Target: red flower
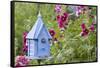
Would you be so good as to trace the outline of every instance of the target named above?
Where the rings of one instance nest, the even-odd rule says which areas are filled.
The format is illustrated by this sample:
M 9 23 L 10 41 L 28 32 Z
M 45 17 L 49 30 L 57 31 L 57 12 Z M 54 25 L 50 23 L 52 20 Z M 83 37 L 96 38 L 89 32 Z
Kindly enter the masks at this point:
M 23 35 L 23 41 L 25 47 L 26 45 L 26 37 L 28 33 L 26 32 L 24 32 Z
M 94 25 L 91 25 L 90 28 L 91 31 L 93 32 L 95 29 Z
M 16 64 L 15 66 L 18 66 L 16 67 L 20 66 L 24 66 L 28 65 L 29 61 L 29 59 L 25 56 L 17 56 L 15 60 Z
M 64 28 L 64 24 L 63 26 L 64 21 L 63 23 L 63 18 L 62 17 L 58 15 L 57 18 L 58 25 L 60 28 Z
M 88 29 L 84 29 L 81 33 L 81 36 L 85 36 L 89 34 L 89 30 Z
M 60 15 L 57 16 L 57 22 L 60 18 Z
M 49 32 L 51 35 L 52 36 L 56 35 L 55 34 L 55 31 L 52 29 L 50 29 Z
M 86 28 L 85 23 L 82 23 L 81 26 L 82 29 L 81 36 L 85 36 L 89 34 L 89 30 Z
M 67 18 L 68 17 L 68 13 L 63 13 L 63 16 Z
M 66 21 L 66 17 L 65 16 L 61 16 L 61 21 L 64 22 Z
M 63 16 L 61 16 L 62 21 L 65 22 L 66 21 L 68 17 L 68 13 L 63 13 Z
M 58 13 L 61 12 L 61 5 L 56 5 L 55 7 L 55 11 Z
M 23 52 L 27 53 L 28 49 L 28 46 L 23 46 Z
M 81 26 L 82 30 L 84 30 L 86 28 L 85 23 L 82 23 Z
M 61 20 L 59 20 L 58 24 L 60 28 L 64 28 L 63 21 Z
M 68 13 L 62 13 L 64 14 L 60 16 L 60 15 L 57 16 L 57 20 L 59 28 L 64 28 L 66 24 L 69 24 L 65 22 L 67 21 L 66 20 L 68 19 Z
M 28 46 L 27 48 L 26 41 L 26 37 L 28 33 L 29 32 L 24 32 L 23 35 L 23 52 L 27 53 L 27 51 L 28 49 L 27 50 Z

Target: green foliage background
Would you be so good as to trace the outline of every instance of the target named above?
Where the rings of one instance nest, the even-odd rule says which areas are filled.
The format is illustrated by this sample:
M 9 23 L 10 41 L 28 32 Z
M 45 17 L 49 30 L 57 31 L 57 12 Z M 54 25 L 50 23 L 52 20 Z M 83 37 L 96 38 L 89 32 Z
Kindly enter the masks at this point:
M 96 43 L 96 33 L 92 33 L 86 38 L 84 38 L 80 36 L 79 35 L 81 31 L 80 23 L 81 25 L 83 18 L 87 21 L 88 20 L 88 22 L 86 22 L 86 23 L 88 27 L 91 23 L 91 20 L 93 19 L 88 18 L 87 15 L 82 15 L 77 19 L 73 20 L 69 20 L 69 24 L 67 28 L 64 33 L 65 37 L 63 38 L 58 37 L 60 44 L 54 43 L 53 45 L 52 43 L 51 50 L 51 54 L 52 58 L 45 60 L 41 60 L 41 65 L 44 64 L 49 64 L 66 63 L 79 62 L 83 62 L 96 61 L 96 59 L 97 61 L 96 56 L 97 58 L 96 53 L 97 48 Z M 38 6 L 39 4 L 35 3 L 30 3 L 16 2 L 15 5 L 15 15 L 14 19 L 15 23 L 15 56 L 17 56 L 21 54 L 22 53 L 23 39 L 23 32 L 28 31 L 30 31 L 31 28 L 34 24 L 37 19 L 37 16 L 39 11 L 39 9 L 42 15 L 43 20 L 45 24 L 48 29 L 52 28 L 56 31 L 58 36 L 59 36 L 60 33 L 56 19 L 56 15 L 54 11 L 54 9 L 55 5 L 53 4 L 40 4 L 40 5 L 40 9 Z M 38 65 L 37 60 L 31 60 L 30 64 L 34 65 Z M 95 11 L 92 13 L 96 14 L 96 8 L 97 7 L 91 7 L 95 9 Z M 67 12 L 67 7 L 66 10 Z

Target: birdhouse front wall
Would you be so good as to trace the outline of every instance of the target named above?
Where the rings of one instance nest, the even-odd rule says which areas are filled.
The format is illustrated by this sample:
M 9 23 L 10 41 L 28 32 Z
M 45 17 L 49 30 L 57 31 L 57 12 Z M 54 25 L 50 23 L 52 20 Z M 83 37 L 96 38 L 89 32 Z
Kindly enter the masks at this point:
M 50 48 L 48 36 L 47 31 L 45 27 L 44 26 L 41 30 L 41 31 L 38 38 L 39 38 L 38 41 L 38 56 L 41 57 L 46 57 L 50 56 Z

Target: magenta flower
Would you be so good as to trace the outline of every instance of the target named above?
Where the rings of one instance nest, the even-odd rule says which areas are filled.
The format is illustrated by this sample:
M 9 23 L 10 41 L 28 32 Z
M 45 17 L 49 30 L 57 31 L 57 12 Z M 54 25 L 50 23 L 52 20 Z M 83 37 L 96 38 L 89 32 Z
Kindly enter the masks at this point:
M 86 27 L 85 23 L 82 23 L 81 26 L 82 29 L 81 36 L 85 36 L 89 34 L 89 31 Z
M 68 26 L 68 22 L 69 14 L 67 13 L 63 13 L 63 16 L 67 19 L 64 21 L 66 26 L 67 24 Z
M 84 29 L 83 31 L 82 29 L 81 36 L 85 36 L 89 34 L 89 30 L 88 29 Z
M 23 35 L 23 52 L 27 53 L 27 49 L 28 51 L 27 47 L 28 48 L 26 44 L 26 40 L 27 32 L 24 32 Z
M 64 23 L 66 21 L 68 17 L 68 13 L 63 13 L 63 16 L 61 16 L 61 19 Z
M 82 30 L 86 29 L 85 23 L 82 23 L 81 26 Z
M 66 21 L 68 18 L 68 13 L 62 13 L 64 14 L 60 16 L 60 15 L 57 16 L 57 20 L 59 28 L 64 28 L 66 24 L 67 24 L 69 23 Z M 67 22 L 67 23 L 66 23 L 66 22 Z
M 57 16 L 57 22 L 60 18 L 60 15 Z
M 76 16 L 79 17 L 81 13 L 80 11 L 76 11 Z
M 23 52 L 27 53 L 28 49 L 28 46 L 23 46 Z
M 75 16 L 79 17 L 82 12 L 82 10 L 84 6 L 69 6 L 72 11 L 75 15 Z
M 62 17 L 58 15 L 57 18 L 57 20 L 59 28 L 64 28 L 63 22 L 64 22 L 63 18 Z
M 64 25 L 62 20 L 60 19 L 58 22 L 59 29 L 60 28 L 64 28 Z
M 53 38 L 55 34 L 55 33 L 54 29 L 50 29 L 49 32 L 50 33 Z
M 56 5 L 55 7 L 55 11 L 58 13 L 61 12 L 61 5 Z
M 68 13 L 63 13 L 64 17 L 68 18 L 66 17 L 68 17 Z
M 93 33 L 95 29 L 94 25 L 93 24 L 92 26 L 91 24 L 90 29 Z
M 81 6 L 76 6 L 76 16 L 79 17 L 82 11 L 83 10 L 79 7 Z
M 17 56 L 15 59 L 15 64 L 16 62 L 15 66 L 20 67 L 21 66 L 25 66 L 29 64 L 29 59 L 25 56 Z
M 64 22 L 66 21 L 66 17 L 62 16 L 61 17 L 61 21 Z
M 25 47 L 26 45 L 26 37 L 28 33 L 26 32 L 24 32 L 23 35 L 23 43 Z

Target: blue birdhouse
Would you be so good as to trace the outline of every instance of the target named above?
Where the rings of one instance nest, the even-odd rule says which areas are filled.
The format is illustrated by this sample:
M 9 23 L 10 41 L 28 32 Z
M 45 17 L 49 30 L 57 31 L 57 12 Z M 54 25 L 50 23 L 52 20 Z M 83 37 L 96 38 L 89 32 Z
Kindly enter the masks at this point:
M 28 47 L 28 57 L 31 59 L 45 59 L 49 57 L 50 57 L 50 41 L 52 38 L 46 27 L 43 22 L 41 14 L 39 12 L 38 18 L 36 22 L 32 28 L 27 35 L 26 38 L 27 43 Z

